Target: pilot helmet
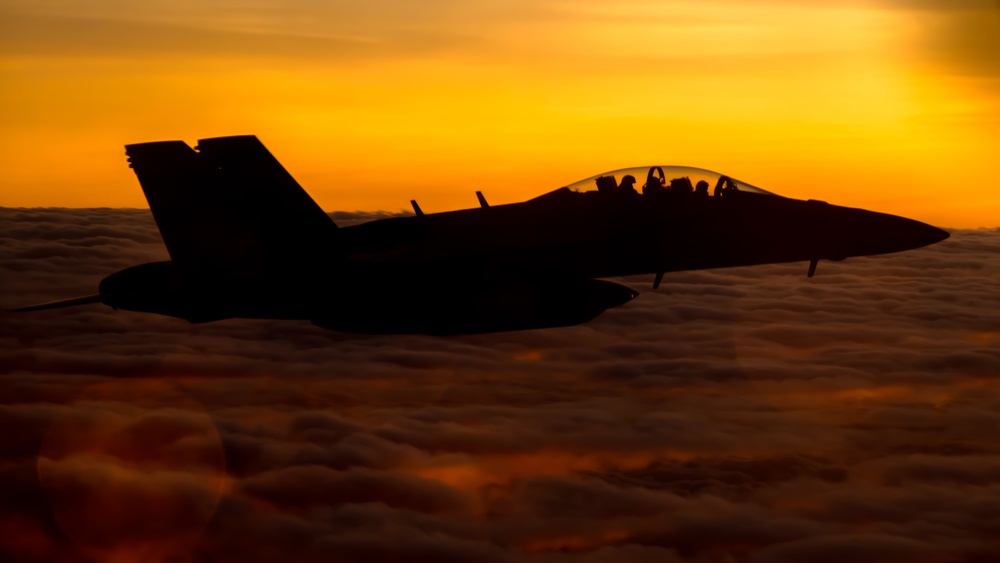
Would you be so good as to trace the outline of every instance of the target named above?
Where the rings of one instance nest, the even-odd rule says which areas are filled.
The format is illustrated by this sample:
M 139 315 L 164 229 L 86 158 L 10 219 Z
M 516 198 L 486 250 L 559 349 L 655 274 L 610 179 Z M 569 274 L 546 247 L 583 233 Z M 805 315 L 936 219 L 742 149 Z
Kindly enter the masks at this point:
M 628 185 L 629 186 L 635 184 L 636 180 L 634 176 L 630 175 L 625 175 L 622 179 L 619 185 L 623 187 Z

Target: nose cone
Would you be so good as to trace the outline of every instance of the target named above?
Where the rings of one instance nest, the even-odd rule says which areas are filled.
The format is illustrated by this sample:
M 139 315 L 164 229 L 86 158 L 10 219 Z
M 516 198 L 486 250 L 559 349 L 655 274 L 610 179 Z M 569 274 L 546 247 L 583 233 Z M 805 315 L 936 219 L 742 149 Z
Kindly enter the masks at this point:
M 847 256 L 859 256 L 899 252 L 927 246 L 946 239 L 951 235 L 943 230 L 921 222 L 897 216 L 867 211 L 856 217 L 851 228 Z
M 950 237 L 950 233 L 928 224 L 916 221 L 912 221 L 916 226 L 913 235 L 913 240 L 917 241 L 915 248 L 926 246 L 940 242 Z
M 594 286 L 596 290 L 592 294 L 592 298 L 599 307 L 605 309 L 619 306 L 630 301 L 638 296 L 638 292 L 626 286 L 603 280 L 595 280 Z

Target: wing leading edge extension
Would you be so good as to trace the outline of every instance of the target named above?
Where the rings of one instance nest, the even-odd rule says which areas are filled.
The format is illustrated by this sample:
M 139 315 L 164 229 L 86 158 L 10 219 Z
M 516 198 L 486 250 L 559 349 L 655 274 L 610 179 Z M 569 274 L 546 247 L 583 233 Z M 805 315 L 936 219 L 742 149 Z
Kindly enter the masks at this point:
M 103 298 L 99 295 L 91 295 L 87 296 L 74 298 L 50 302 L 34 305 L 10 309 L 7 309 L 8 312 L 24 312 L 44 310 L 54 309 L 81 305 L 101 303 Z

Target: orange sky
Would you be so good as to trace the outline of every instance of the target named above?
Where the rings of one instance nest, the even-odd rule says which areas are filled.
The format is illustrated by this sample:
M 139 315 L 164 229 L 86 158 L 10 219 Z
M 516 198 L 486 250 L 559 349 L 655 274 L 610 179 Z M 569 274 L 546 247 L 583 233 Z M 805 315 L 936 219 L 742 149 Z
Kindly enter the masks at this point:
M 0 0 L 0 206 L 146 206 L 138 186 L 126 164 L 122 144 L 136 142 L 256 133 L 325 210 L 401 210 L 415 197 L 427 212 L 475 206 L 474 190 L 482 189 L 492 204 L 519 201 L 605 170 L 648 164 L 681 164 L 717 170 L 780 194 L 897 213 L 948 227 L 1000 226 L 1000 11 L 990 0 L 851 0 L 803 1 L 499 0 L 459 1 L 193 0 Z

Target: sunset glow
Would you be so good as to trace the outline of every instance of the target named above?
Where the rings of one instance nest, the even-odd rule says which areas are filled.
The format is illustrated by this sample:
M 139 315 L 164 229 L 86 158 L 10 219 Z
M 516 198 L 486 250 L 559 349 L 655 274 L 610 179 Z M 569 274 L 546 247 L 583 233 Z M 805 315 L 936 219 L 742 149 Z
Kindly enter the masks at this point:
M 125 161 L 122 144 L 250 133 L 258 135 L 326 210 L 401 210 L 414 197 L 429 211 L 468 207 L 477 188 L 497 203 L 518 201 L 605 170 L 651 163 L 683 164 L 718 170 L 784 195 L 881 209 L 952 227 L 995 226 L 1000 212 L 1000 195 L 987 179 L 998 176 L 1000 16 L 991 2 L 924 3 L 920 9 L 892 1 L 770 2 L 541 2 L 411 3 L 385 0 L 358 7 L 347 3 L 259 1 L 234 7 L 225 2 L 72 2 L 3 0 L 0 48 L 0 206 L 146 206 Z
M 0 0 L 0 563 L 340 562 L 627 563 L 935 563 L 1000 561 L 1000 7 L 998 0 Z M 301 193 L 248 134 L 256 136 L 337 225 Z M 563 188 L 526 205 L 501 207 Z

